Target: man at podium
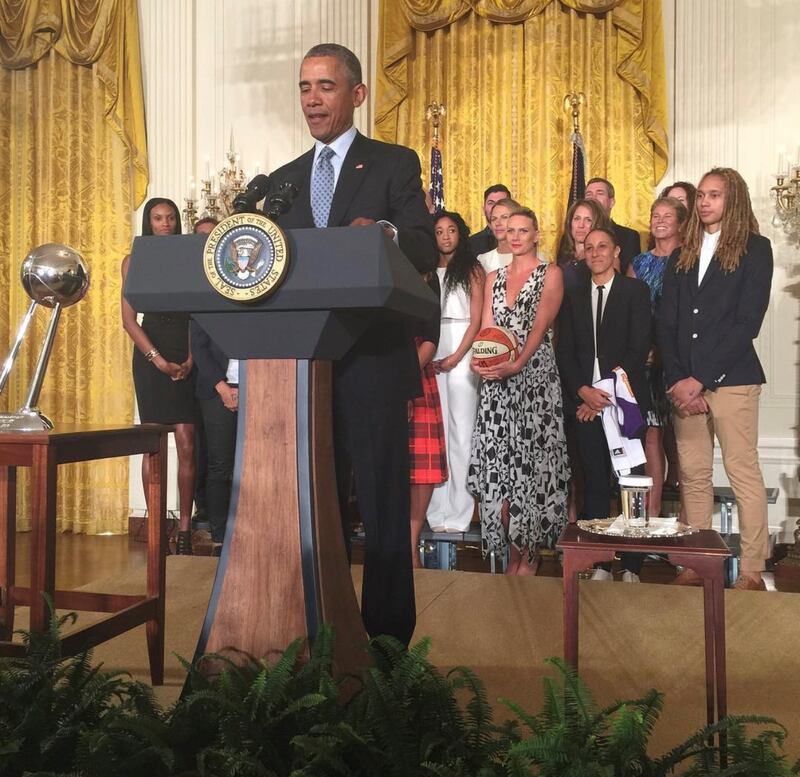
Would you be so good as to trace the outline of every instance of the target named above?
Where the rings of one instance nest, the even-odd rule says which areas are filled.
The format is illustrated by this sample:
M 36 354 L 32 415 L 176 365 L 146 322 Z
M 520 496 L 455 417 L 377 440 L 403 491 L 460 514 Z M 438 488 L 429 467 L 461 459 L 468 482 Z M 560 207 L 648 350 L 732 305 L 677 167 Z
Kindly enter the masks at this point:
M 346 521 L 351 472 L 355 475 L 355 486 L 366 536 L 361 614 L 369 636 L 388 633 L 408 645 L 415 626 L 415 606 L 411 559 L 409 513 L 408 400 L 422 393 L 415 344 L 402 324 L 382 321 L 371 326 L 333 370 L 333 406 L 337 485 L 342 516 Z M 286 229 L 381 224 L 420 273 L 434 270 L 437 259 L 436 246 L 421 184 L 419 157 L 410 149 L 365 138 L 353 125 L 354 112 L 368 96 L 359 61 L 351 51 L 337 44 L 319 44 L 308 51 L 300 68 L 300 103 L 310 132 L 316 143 L 311 150 L 274 172 L 270 178 L 273 191 L 286 182 L 292 182 L 299 192 L 290 209 L 277 220 Z M 350 534 L 345 525 L 346 546 Z

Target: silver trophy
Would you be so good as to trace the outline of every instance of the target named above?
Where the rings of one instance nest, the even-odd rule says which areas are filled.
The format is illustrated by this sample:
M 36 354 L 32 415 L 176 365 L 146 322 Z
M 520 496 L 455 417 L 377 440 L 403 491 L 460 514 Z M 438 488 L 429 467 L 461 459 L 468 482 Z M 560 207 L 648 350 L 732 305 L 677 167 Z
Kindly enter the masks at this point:
M 4 389 L 31 321 L 39 305 L 52 309 L 50 321 L 24 405 L 16 413 L 0 414 L 0 432 L 26 432 L 49 430 L 53 428 L 52 422 L 36 407 L 53 345 L 61 310 L 80 301 L 87 292 L 89 285 L 89 272 L 83 257 L 72 248 L 62 244 L 50 243 L 34 248 L 25 258 L 21 267 L 21 281 L 24 289 L 32 301 L 19 327 L 16 338 L 0 372 L 0 394 Z

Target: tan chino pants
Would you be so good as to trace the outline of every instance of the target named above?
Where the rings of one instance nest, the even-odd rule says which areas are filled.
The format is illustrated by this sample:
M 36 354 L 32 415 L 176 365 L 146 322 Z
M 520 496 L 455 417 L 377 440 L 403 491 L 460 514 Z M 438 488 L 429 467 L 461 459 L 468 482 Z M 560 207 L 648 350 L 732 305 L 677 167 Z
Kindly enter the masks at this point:
M 724 467 L 736 497 L 741 541 L 741 571 L 748 573 L 764 571 L 769 551 L 766 492 L 758 458 L 758 425 L 760 384 L 720 388 L 703 394 L 709 408 L 709 413 L 684 417 L 672 412 L 679 462 L 681 501 L 688 524 L 701 529 L 711 528 L 713 509 L 713 484 L 712 480 L 714 435 L 719 439 Z

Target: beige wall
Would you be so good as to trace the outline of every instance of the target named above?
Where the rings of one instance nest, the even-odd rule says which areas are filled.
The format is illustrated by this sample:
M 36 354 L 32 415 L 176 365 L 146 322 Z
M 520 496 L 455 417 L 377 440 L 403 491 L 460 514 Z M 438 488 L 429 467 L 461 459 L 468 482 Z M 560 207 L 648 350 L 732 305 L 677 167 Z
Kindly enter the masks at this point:
M 795 152 L 800 142 L 800 79 L 791 62 L 800 26 L 799 0 L 664 0 L 663 6 L 670 91 L 671 164 L 663 182 L 684 178 L 695 182 L 710 165 L 729 165 L 739 169 L 747 180 L 763 233 L 772 239 L 775 255 L 773 300 L 757 345 L 769 380 L 762 399 L 761 450 L 766 482 L 781 487 L 780 503 L 769 510 L 771 527 L 790 535 L 794 523 L 788 498 L 800 499 L 797 486 L 798 302 L 800 295 L 800 256 L 771 224 L 770 187 L 780 144 Z M 214 165 L 222 164 L 232 130 L 246 171 L 273 169 L 311 146 L 297 102 L 297 69 L 303 53 L 316 41 L 335 40 L 351 47 L 360 57 L 373 84 L 377 26 L 377 0 L 140 0 L 151 177 L 150 195 L 170 196 L 181 204 L 191 175 L 198 180 L 204 173 L 206 155 Z M 369 130 L 372 102 L 356 114 L 360 129 Z M 132 503 L 141 507 L 139 478 L 131 477 Z M 716 480 L 726 482 L 720 461 Z
M 796 159 L 800 142 L 800 73 L 792 66 L 792 54 L 800 27 L 800 4 L 795 0 L 664 0 L 663 6 L 670 91 L 670 123 L 671 163 L 663 183 L 682 178 L 696 183 L 704 171 L 717 164 L 739 169 L 749 186 L 754 209 L 764 235 L 772 241 L 775 263 L 771 303 L 757 345 L 767 378 L 761 401 L 760 440 L 761 459 L 767 485 L 782 488 L 778 505 L 770 508 L 770 528 L 784 532 L 788 540 L 798 514 L 798 478 L 798 299 L 800 295 L 800 247 L 788 244 L 780 228 L 771 223 L 774 210 L 769 194 L 778 160 L 778 149 L 781 145 Z M 720 459 L 716 459 L 716 481 L 727 483 Z

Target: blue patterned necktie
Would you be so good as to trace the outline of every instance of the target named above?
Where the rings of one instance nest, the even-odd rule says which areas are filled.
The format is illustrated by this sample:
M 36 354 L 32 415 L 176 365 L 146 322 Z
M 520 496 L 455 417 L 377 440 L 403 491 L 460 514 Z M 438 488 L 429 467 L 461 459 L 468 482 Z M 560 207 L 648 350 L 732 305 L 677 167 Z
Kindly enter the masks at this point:
M 331 161 L 334 151 L 326 145 L 319 154 L 312 177 L 311 188 L 311 204 L 313 219 L 316 227 L 321 228 L 327 227 L 329 214 L 334 192 L 334 170 Z

